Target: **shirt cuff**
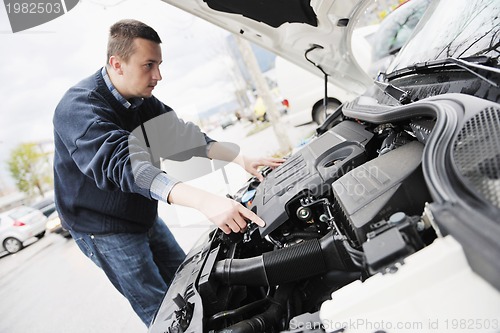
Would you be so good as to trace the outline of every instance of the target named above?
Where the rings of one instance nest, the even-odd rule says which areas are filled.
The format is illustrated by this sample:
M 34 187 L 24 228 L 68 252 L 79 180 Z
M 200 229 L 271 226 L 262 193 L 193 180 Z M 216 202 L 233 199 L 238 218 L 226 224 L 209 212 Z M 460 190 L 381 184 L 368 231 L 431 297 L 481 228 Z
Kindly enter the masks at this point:
M 168 203 L 168 196 L 172 189 L 179 181 L 173 178 L 168 176 L 166 173 L 162 172 L 155 177 L 151 185 L 150 192 L 151 197 L 156 200 L 163 201 Z
M 212 146 L 216 141 L 213 141 L 209 142 L 206 146 L 206 156 L 211 159 L 208 154 L 209 154 L 209 152 Z

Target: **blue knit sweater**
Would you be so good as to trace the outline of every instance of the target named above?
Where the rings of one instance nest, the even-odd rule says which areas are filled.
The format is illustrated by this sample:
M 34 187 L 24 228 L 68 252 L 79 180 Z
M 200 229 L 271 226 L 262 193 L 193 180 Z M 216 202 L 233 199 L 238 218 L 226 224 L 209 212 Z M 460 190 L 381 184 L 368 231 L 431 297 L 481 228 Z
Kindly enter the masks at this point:
M 190 153 L 182 158 L 187 160 L 191 156 L 206 156 L 206 143 L 211 140 L 202 133 L 198 127 L 191 123 L 185 123 L 176 117 L 174 111 L 154 97 L 146 98 L 142 104 L 135 109 L 126 109 L 111 93 L 107 87 L 99 70 L 93 75 L 83 80 L 67 91 L 57 106 L 53 119 L 55 151 L 54 162 L 54 184 L 56 205 L 64 227 L 70 230 L 89 233 L 140 232 L 146 231 L 153 223 L 157 214 L 157 201 L 150 197 L 150 189 L 153 179 L 162 171 L 159 166 L 160 156 L 150 156 L 140 127 L 141 123 L 162 124 L 157 119 L 168 121 L 164 133 L 171 133 L 164 137 L 148 133 L 148 126 L 145 127 L 150 144 L 163 146 L 153 147 L 153 151 L 165 151 L 165 140 L 171 141 L 166 145 L 174 147 L 184 142 L 190 142 L 192 149 L 179 148 Z M 171 154 L 176 155 L 179 149 Z

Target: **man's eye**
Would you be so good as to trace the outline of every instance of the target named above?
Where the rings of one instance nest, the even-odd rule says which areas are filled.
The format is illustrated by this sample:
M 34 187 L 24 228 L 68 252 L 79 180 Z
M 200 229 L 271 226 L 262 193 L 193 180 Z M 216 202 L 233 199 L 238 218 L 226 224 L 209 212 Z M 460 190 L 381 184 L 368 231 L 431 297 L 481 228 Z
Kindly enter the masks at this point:
M 153 66 L 153 64 L 151 63 L 147 63 L 149 64 L 145 64 L 145 66 L 147 69 L 151 69 Z

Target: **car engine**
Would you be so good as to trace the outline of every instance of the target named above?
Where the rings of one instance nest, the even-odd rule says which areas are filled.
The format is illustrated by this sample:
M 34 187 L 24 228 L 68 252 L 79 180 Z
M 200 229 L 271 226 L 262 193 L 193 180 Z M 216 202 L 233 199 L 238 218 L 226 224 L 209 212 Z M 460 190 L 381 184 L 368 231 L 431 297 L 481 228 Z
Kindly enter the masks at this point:
M 440 198 L 448 192 L 460 196 L 459 183 L 473 173 L 482 178 L 480 182 L 496 181 L 485 169 L 485 164 L 498 160 L 498 147 L 493 144 L 492 149 L 460 175 L 448 187 L 444 185 L 453 175 L 450 157 L 443 157 L 444 176 L 438 178 L 440 158 L 429 156 L 429 149 L 439 153 L 446 152 L 450 146 L 455 148 L 455 158 L 470 143 L 459 134 L 467 123 L 488 110 L 499 110 L 497 104 L 484 106 L 485 101 L 470 97 L 458 97 L 451 95 L 402 106 L 380 107 L 377 101 L 360 99 L 342 108 L 343 112 L 331 115 L 313 140 L 286 158 L 285 163 L 275 169 L 266 168 L 262 171 L 265 177 L 261 184 L 254 176 L 232 197 L 261 217 L 267 224 L 261 229 L 251 223 L 245 233 L 226 235 L 216 228 L 198 242 L 179 269 L 151 328 L 151 332 L 282 332 L 291 329 L 290 323 L 298 318 L 311 324 L 310 333 L 319 325 L 318 312 L 322 304 L 338 289 L 354 281 L 364 281 L 376 274 L 393 274 L 404 264 L 407 257 L 431 244 L 440 234 L 438 224 L 432 214 L 432 205 L 439 206 Z M 483 202 L 486 206 L 495 207 L 495 200 L 478 187 L 476 193 L 464 195 Z M 498 118 L 491 133 L 497 133 L 483 138 L 492 142 L 498 139 Z M 443 142 L 449 136 L 454 144 Z

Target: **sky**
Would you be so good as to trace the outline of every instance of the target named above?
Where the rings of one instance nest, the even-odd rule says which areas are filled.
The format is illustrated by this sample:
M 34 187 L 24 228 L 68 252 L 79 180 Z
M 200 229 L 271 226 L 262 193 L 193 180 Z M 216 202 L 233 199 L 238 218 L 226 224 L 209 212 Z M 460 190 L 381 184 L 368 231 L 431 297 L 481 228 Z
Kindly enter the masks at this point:
M 21 143 L 39 141 L 52 140 L 52 115 L 59 100 L 68 88 L 82 79 L 92 74 L 105 64 L 107 36 L 110 25 L 123 18 L 133 18 L 143 21 L 156 29 L 162 40 L 163 63 L 160 67 L 163 79 L 155 89 L 154 95 L 178 112 L 180 116 L 189 119 L 196 112 L 219 105 L 232 99 L 236 83 L 232 74 L 233 63 L 223 41 L 229 33 L 222 29 L 158 0 L 82 0 L 74 9 L 56 19 L 39 26 L 17 33 L 12 33 L 4 5 L 0 7 L 0 95 L 2 102 L 0 109 L 0 187 L 12 186 L 6 163 L 11 150 Z

